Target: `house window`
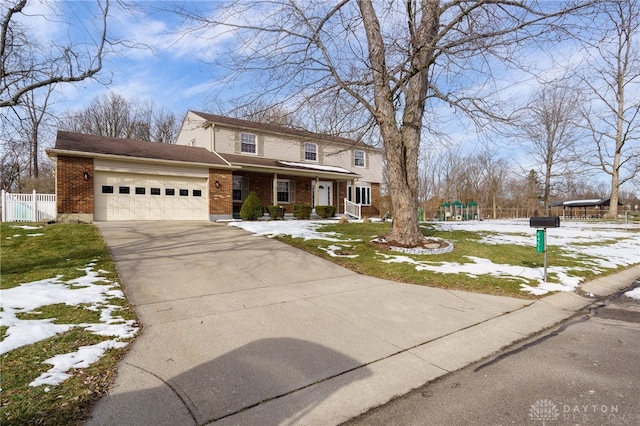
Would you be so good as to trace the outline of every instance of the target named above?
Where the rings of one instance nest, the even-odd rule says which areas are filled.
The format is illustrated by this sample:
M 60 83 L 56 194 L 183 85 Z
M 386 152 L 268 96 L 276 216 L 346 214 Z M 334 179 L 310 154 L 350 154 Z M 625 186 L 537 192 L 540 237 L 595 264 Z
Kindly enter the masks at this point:
M 277 180 L 277 201 L 284 203 L 289 203 L 291 198 L 290 195 L 290 180 Z
M 354 153 L 354 165 L 357 167 L 365 167 L 365 152 L 361 150 L 355 150 Z
M 180 189 L 179 191 L 179 195 L 182 196 L 188 196 L 189 192 L 188 189 Z
M 371 187 L 356 186 L 353 187 L 353 191 L 349 190 L 347 199 L 357 204 L 364 205 L 371 205 Z
M 232 200 L 237 202 L 241 202 L 245 200 L 248 194 L 248 178 L 241 176 L 233 176 L 232 185 L 233 186 L 232 191 Z
M 150 190 L 150 194 L 153 195 L 161 195 L 161 189 L 159 188 L 151 188 Z
M 175 189 L 171 188 L 166 188 L 165 191 L 165 195 L 168 196 L 174 196 L 175 194 Z
M 257 152 L 257 148 L 256 137 L 254 134 L 244 133 L 240 133 L 241 147 L 241 153 L 249 153 L 256 154 Z
M 119 189 L 119 194 L 130 194 L 130 187 L 126 186 L 120 186 Z
M 202 191 L 200 190 L 193 190 L 192 193 L 193 196 L 196 197 L 201 197 L 202 195 Z
M 136 187 L 135 190 L 135 194 L 139 195 L 143 195 L 147 192 L 146 191 L 144 187 Z
M 304 146 L 304 159 L 310 161 L 317 161 L 317 144 L 313 143 L 305 143 Z
M 113 186 L 103 185 L 102 188 L 102 193 L 107 194 L 113 194 L 114 192 L 114 188 Z

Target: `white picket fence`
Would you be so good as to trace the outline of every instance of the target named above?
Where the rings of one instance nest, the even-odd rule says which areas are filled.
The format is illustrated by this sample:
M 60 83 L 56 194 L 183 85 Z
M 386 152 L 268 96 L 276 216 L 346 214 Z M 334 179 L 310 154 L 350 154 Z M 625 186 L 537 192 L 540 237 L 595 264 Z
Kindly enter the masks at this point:
M 47 220 L 55 220 L 57 216 L 56 194 L 37 194 L 35 190 L 30 194 L 16 194 L 5 192 L 3 189 L 1 193 L 2 203 L 2 215 L 1 217 L 3 222 L 37 222 Z

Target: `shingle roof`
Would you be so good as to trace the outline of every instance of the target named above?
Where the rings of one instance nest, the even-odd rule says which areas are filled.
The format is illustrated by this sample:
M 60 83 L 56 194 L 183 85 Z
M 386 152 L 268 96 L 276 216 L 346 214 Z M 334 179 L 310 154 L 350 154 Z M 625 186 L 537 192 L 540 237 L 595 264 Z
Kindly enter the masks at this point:
M 232 127 L 253 130 L 263 132 L 273 133 L 293 136 L 305 139 L 320 140 L 332 142 L 350 146 L 356 146 L 371 149 L 380 149 L 367 144 L 346 138 L 330 135 L 314 133 L 308 131 L 274 124 L 255 122 L 241 119 L 222 116 L 209 113 L 194 111 L 189 111 L 197 115 L 207 121 L 215 124 L 226 125 Z
M 56 142 L 53 151 L 66 151 L 90 154 L 101 154 L 136 158 L 151 159 L 207 164 L 222 166 L 229 166 L 226 162 L 217 155 L 203 148 L 151 142 L 130 139 L 116 138 L 93 135 L 81 134 L 64 131 L 58 131 Z
M 241 166 L 250 166 L 282 169 L 280 170 L 302 171 L 340 175 L 355 177 L 359 176 L 358 174 L 348 170 L 336 167 L 323 169 L 320 167 L 312 167 L 304 164 L 292 162 L 285 162 L 280 160 L 254 156 L 231 154 L 218 154 L 230 163 Z
M 602 199 L 593 199 L 573 200 L 556 202 L 549 205 L 551 207 L 571 207 L 569 208 L 578 207 L 582 207 L 605 206 L 610 206 L 610 198 L 604 198 Z M 624 205 L 619 200 L 618 205 Z

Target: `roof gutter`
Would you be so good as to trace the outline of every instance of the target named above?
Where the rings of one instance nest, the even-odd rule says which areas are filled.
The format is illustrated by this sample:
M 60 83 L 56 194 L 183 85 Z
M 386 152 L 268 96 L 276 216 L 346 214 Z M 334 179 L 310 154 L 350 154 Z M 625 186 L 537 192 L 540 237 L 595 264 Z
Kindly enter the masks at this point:
M 209 168 L 215 168 L 236 170 L 242 167 L 232 165 L 228 162 L 216 154 L 226 164 L 219 164 L 171 160 L 143 157 L 126 156 L 120 155 L 95 153 L 79 151 L 62 150 L 53 148 L 45 150 L 48 157 L 54 159 L 61 155 L 76 157 L 85 157 L 138 162 L 173 165 L 206 167 Z

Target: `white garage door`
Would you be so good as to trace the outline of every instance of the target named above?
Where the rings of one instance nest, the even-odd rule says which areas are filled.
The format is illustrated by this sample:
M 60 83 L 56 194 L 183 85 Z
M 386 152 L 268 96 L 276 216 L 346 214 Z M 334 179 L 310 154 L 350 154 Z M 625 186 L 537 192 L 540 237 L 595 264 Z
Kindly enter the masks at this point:
M 208 202 L 207 179 L 198 177 L 168 176 L 113 172 L 95 172 L 95 201 L 94 220 L 101 221 L 150 220 L 208 220 Z

